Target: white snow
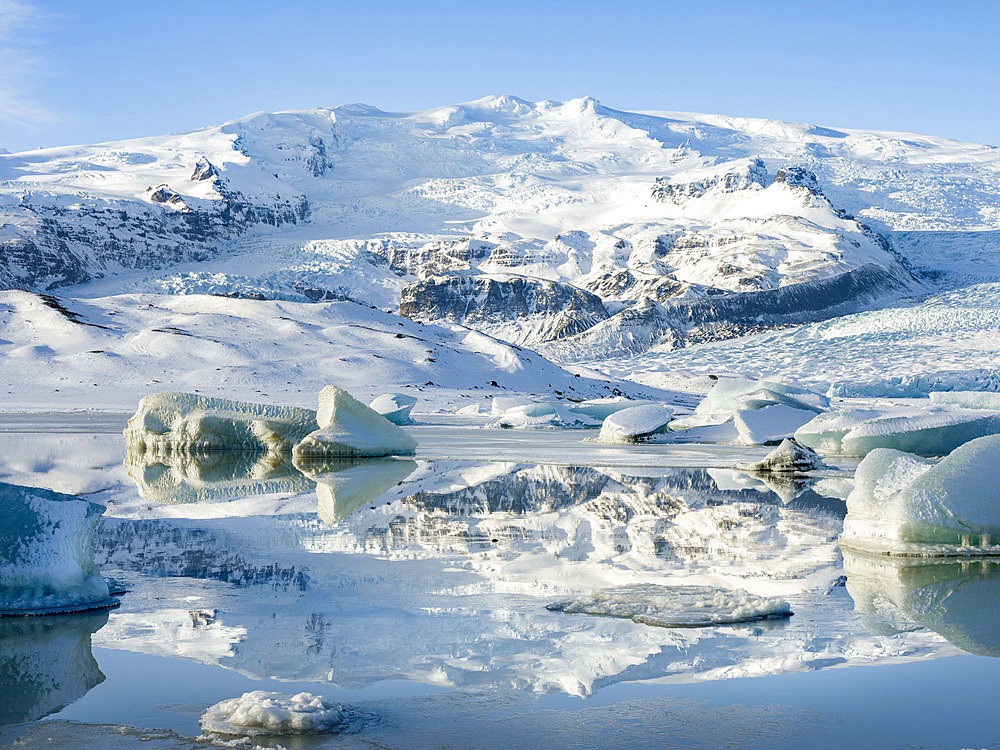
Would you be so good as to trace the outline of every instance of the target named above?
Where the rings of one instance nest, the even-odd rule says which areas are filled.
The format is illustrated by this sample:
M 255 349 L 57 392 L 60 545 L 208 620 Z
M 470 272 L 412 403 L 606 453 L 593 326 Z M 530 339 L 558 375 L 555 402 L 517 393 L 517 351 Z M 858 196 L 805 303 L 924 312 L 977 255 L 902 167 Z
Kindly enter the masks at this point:
M 383 394 L 374 399 L 368 406 L 396 425 L 402 425 L 412 423 L 410 414 L 418 399 L 410 395 L 398 393 Z
M 967 409 L 982 409 L 1000 412 L 1000 393 L 977 391 L 943 391 L 929 393 L 930 403 L 937 406 L 955 406 Z
M 0 614 L 41 614 L 47 611 L 68 612 L 111 606 L 108 587 L 92 557 L 91 538 L 104 507 L 88 501 L 43 489 L 0 483 L 0 511 L 4 520 L 0 526 Z
M 674 412 L 673 407 L 663 404 L 630 407 L 616 412 L 604 420 L 598 438 L 600 442 L 617 443 L 638 443 L 658 434 L 666 433 Z
M 989 436 L 973 440 L 957 448 L 936 464 L 914 455 L 890 449 L 877 449 L 868 454 L 857 469 L 854 488 L 847 500 L 848 512 L 841 541 L 844 546 L 905 554 L 955 554 L 972 551 L 996 551 L 1000 542 L 1000 491 L 995 480 L 995 470 L 1000 460 L 1000 436 Z
M 205 731 L 222 734 L 247 736 L 312 734 L 329 732 L 337 729 L 344 721 L 343 706 L 323 697 L 304 692 L 293 695 L 257 690 L 235 698 L 223 701 L 208 708 L 200 719 L 201 728 Z
M 714 588 L 705 586 L 664 586 L 653 584 L 633 584 L 603 590 L 576 598 L 547 605 L 548 609 L 571 613 L 581 613 L 626 618 L 642 624 L 664 627 L 699 627 L 787 617 L 792 614 L 788 602 L 779 599 L 756 596 L 746 591 Z
M 181 452 L 240 450 L 261 451 L 269 453 L 288 453 L 292 447 L 317 428 L 316 412 L 305 408 L 246 403 L 188 393 L 156 393 L 142 398 L 124 433 L 129 451 L 159 455 Z
M 318 409 L 316 415 L 319 429 L 310 433 L 293 447 L 293 460 L 298 464 L 322 458 L 354 458 L 412 454 L 418 445 L 410 435 L 381 415 L 336 386 L 330 385 L 320 390 Z

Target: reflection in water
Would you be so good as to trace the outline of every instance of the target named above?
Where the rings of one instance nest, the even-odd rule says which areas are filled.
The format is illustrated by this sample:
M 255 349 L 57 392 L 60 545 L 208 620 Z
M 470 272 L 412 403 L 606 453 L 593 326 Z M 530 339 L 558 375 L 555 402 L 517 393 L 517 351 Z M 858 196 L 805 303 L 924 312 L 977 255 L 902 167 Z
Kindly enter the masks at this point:
M 100 527 L 94 551 L 108 568 L 140 573 L 150 607 L 117 617 L 104 636 L 117 647 L 158 654 L 176 646 L 185 658 L 211 661 L 259 677 L 327 681 L 356 688 L 388 679 L 405 679 L 443 685 L 485 685 L 584 694 L 622 680 L 700 673 L 740 674 L 809 662 L 814 667 L 842 659 L 825 631 L 804 656 L 802 642 L 813 644 L 812 632 L 785 636 L 765 627 L 684 633 L 622 621 L 583 622 L 544 609 L 556 597 L 584 595 L 616 583 L 696 583 L 725 576 L 725 586 L 789 597 L 811 581 L 829 582 L 840 573 L 836 541 L 842 527 L 843 503 L 807 489 L 790 504 L 750 476 L 741 486 L 721 487 L 706 470 L 673 468 L 621 469 L 533 464 L 385 459 L 354 464 L 301 465 L 317 486 L 318 506 L 276 500 L 274 514 L 264 502 L 213 507 L 210 517 L 110 518 Z M 186 614 L 193 593 L 199 607 L 216 611 L 218 634 L 203 627 L 178 646 L 178 613 Z
M 989 656 L 1000 656 L 1000 560 L 965 560 L 874 556 L 843 549 L 848 591 L 854 600 L 857 611 L 870 617 L 869 626 L 876 632 L 887 633 L 911 630 L 916 625 L 925 627 L 939 634 L 954 645 L 970 653 Z
M 147 501 L 159 503 L 188 503 L 276 493 L 298 493 L 309 489 L 314 485 L 292 465 L 290 456 L 260 451 L 216 451 L 212 452 L 156 454 L 129 450 L 125 459 L 129 475 L 135 481 L 140 495 Z
M 90 636 L 107 623 L 109 615 L 104 612 L 92 614 L 0 619 L 0 726 L 39 719 L 60 709 L 81 697 L 105 679 L 92 654 Z
M 335 462 L 329 461 L 318 463 L 311 461 L 296 465 L 300 470 L 316 483 L 317 505 L 319 518 L 330 524 L 334 524 L 344 519 L 360 508 L 370 503 L 409 476 L 418 466 L 413 460 L 390 458 L 377 458 L 368 460 Z

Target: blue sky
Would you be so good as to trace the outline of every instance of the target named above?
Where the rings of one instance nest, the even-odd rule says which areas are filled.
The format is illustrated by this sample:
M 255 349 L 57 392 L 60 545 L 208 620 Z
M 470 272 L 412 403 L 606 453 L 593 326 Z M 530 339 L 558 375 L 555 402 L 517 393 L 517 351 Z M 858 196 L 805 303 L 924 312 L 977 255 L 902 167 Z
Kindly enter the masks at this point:
M 912 131 L 997 144 L 1000 139 L 1000 2 L 774 2 L 631 2 L 627 1 L 507 2 L 259 2 L 255 0 L 172 0 L 168 3 L 114 0 L 0 0 L 0 146 L 12 150 L 158 134 L 217 124 L 251 112 L 364 102 L 389 110 L 416 110 L 507 92 L 531 100 L 593 96 L 613 108 L 688 111 L 766 117 L 833 126 Z

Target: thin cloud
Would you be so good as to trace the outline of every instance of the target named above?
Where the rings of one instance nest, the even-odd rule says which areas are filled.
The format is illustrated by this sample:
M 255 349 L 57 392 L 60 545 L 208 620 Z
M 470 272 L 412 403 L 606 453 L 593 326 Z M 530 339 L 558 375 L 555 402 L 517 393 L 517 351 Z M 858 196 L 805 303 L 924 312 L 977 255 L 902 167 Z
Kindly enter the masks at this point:
M 36 98 L 33 92 L 35 79 L 44 73 L 46 64 L 41 52 L 43 47 L 34 33 L 52 19 L 51 15 L 38 9 L 35 5 L 21 0 L 0 0 L 0 122 L 16 125 L 28 125 L 49 122 L 56 119 L 55 113 Z

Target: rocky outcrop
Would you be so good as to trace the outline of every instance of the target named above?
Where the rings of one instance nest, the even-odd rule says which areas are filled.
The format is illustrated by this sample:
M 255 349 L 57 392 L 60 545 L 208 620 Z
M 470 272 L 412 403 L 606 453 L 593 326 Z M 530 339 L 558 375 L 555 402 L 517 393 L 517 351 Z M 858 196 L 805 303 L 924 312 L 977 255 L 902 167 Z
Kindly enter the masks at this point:
M 447 275 L 418 281 L 404 287 L 401 294 L 400 315 L 416 320 L 431 320 L 457 323 L 490 333 L 513 343 L 559 339 L 585 331 L 609 316 L 601 299 L 593 294 L 565 283 L 515 276 L 469 276 Z
M 723 193 L 731 193 L 756 187 L 765 187 L 768 182 L 766 166 L 762 160 L 754 159 L 736 169 L 720 174 L 713 174 L 700 179 L 685 181 L 681 178 L 674 179 L 656 178 L 651 194 L 656 201 L 681 204 L 693 198 L 702 197 L 711 190 Z

